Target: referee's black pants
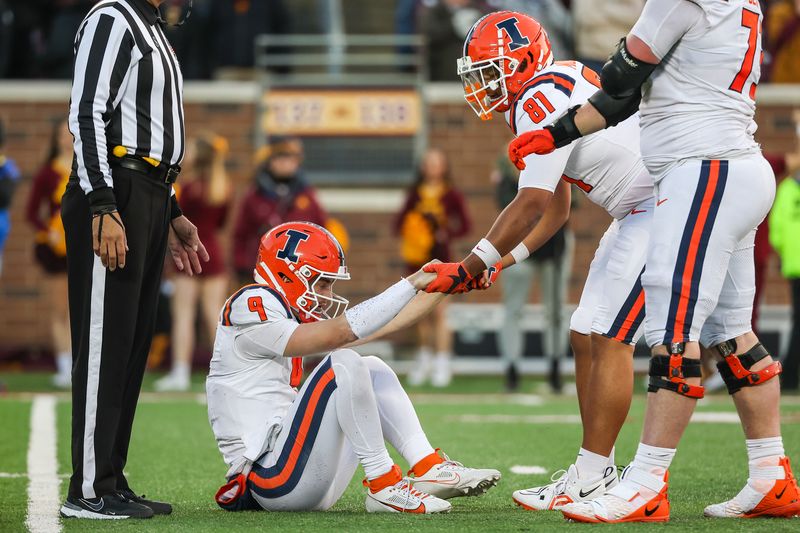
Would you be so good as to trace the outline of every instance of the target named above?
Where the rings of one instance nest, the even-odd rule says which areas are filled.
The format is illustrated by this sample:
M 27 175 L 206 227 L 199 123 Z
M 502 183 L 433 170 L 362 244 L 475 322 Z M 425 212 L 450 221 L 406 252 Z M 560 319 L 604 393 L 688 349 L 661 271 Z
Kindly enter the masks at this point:
M 133 420 L 154 329 L 156 309 L 169 228 L 170 186 L 138 172 L 114 166 L 112 172 L 117 206 L 126 229 L 129 249 L 125 268 L 108 271 L 93 252 L 91 236 L 91 218 L 88 200 L 73 175 L 62 199 L 62 215 L 66 236 L 72 344 L 74 361 L 72 384 L 72 474 L 69 490 L 70 496 L 92 498 L 129 488 L 123 473 L 127 458 Z M 105 224 L 114 224 L 106 218 Z

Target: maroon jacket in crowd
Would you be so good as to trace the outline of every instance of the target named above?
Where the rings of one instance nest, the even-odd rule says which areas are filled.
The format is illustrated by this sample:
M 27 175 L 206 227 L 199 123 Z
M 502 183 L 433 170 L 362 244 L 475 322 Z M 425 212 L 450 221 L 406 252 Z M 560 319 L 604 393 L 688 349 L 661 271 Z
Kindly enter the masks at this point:
M 261 236 L 272 228 L 285 222 L 294 221 L 305 221 L 324 226 L 328 217 L 318 200 L 314 189 L 299 177 L 291 181 L 289 185 L 281 185 L 275 188 L 267 188 L 257 184 L 247 192 L 241 203 L 234 231 L 234 263 L 236 271 L 242 276 L 247 276 L 254 270 Z M 285 192 L 280 190 L 286 188 Z

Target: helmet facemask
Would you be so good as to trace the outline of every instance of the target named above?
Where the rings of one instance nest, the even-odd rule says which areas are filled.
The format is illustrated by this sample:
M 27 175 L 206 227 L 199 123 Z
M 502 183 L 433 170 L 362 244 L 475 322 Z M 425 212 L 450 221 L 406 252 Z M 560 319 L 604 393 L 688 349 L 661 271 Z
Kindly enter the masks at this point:
M 336 280 L 350 280 L 350 275 L 345 266 L 340 266 L 336 273 L 321 270 L 309 265 L 302 265 L 299 269 L 290 261 L 284 260 L 291 275 L 281 272 L 275 273 L 270 270 L 265 263 L 260 262 L 254 273 L 255 280 L 260 283 L 268 284 L 280 292 L 289 302 L 291 306 L 302 322 L 307 322 L 323 320 L 334 318 L 342 314 L 349 304 L 348 300 L 333 293 L 333 286 Z M 298 296 L 292 297 L 299 291 L 287 290 L 292 283 L 299 283 L 304 289 Z M 324 285 L 325 281 L 329 282 L 329 295 L 318 292 L 320 283 Z M 265 280 L 264 273 L 269 278 Z
M 501 54 L 494 58 L 473 62 L 470 56 L 461 57 L 457 63 L 459 75 L 464 86 L 464 96 L 469 105 L 482 120 L 491 120 L 493 111 L 503 104 L 509 105 L 509 93 L 506 80 L 514 74 L 519 64 L 518 60 L 503 55 L 501 47 Z
M 337 273 L 324 272 L 308 265 L 300 267 L 298 276 L 306 285 L 306 291 L 296 300 L 298 309 L 308 317 L 317 320 L 331 319 L 341 315 L 347 308 L 349 301 L 333 292 L 333 286 L 336 280 L 349 280 L 350 276 L 345 267 L 341 267 Z M 328 282 L 327 294 L 317 291 L 321 289 L 320 285 L 324 285 Z

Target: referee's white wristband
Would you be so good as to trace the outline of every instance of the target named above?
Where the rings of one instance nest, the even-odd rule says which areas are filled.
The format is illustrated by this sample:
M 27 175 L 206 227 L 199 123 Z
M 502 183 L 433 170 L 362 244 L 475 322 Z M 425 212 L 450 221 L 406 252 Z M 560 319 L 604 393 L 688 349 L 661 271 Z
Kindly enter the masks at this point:
M 346 310 L 344 316 L 357 338 L 362 339 L 374 333 L 391 321 L 416 294 L 417 290 L 407 279 L 403 278 L 380 294 Z
M 479 257 L 483 261 L 487 268 L 492 266 L 501 260 L 502 258 L 499 253 L 491 242 L 484 238 L 472 249 L 472 253 Z
M 529 257 L 530 253 L 526 246 L 524 242 L 520 242 L 510 253 L 514 259 L 516 265 Z

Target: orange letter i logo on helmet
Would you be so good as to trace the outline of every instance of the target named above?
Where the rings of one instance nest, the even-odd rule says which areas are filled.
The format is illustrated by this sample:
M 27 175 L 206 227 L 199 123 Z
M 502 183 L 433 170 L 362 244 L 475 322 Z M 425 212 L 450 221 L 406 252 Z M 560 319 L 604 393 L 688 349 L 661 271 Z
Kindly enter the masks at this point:
M 277 258 L 286 260 L 295 264 L 299 259 L 296 253 L 297 248 L 300 242 L 304 241 L 309 239 L 309 234 L 293 229 L 288 229 L 286 233 L 288 237 L 287 241 L 283 248 L 277 252 Z
M 517 25 L 519 20 L 515 17 L 511 17 L 496 24 L 497 28 L 504 31 L 508 35 L 511 42 L 509 44 L 509 50 L 513 51 L 523 46 L 530 45 L 530 40 L 522 35 Z

